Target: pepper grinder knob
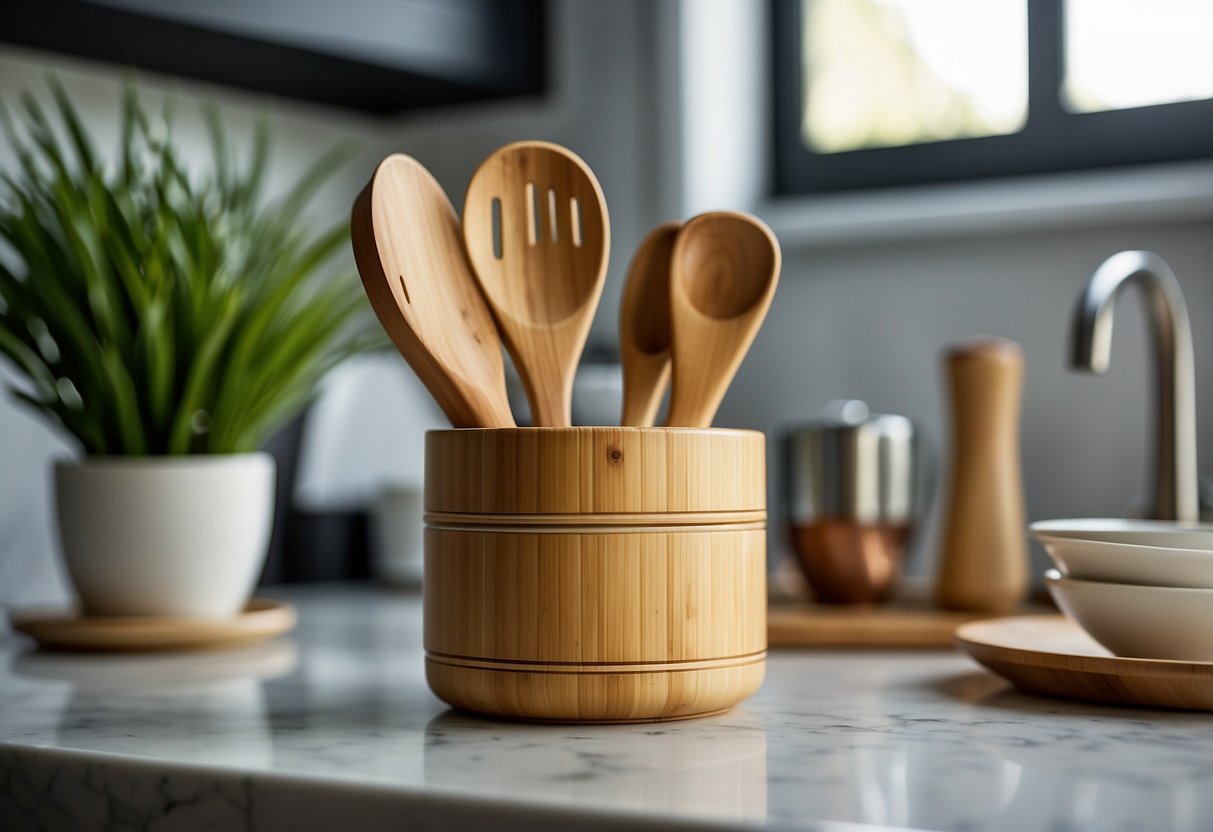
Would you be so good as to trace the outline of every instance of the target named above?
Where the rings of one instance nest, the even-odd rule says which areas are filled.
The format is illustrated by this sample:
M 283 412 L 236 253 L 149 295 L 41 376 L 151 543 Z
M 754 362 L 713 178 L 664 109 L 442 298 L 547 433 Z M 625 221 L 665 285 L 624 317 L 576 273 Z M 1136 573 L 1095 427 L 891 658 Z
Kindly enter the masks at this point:
M 1024 367 L 1022 351 L 1017 343 L 1005 339 L 984 337 L 953 345 L 945 355 L 951 411 L 951 450 L 942 547 L 936 595 L 937 605 L 949 609 L 989 612 L 1011 611 L 1025 598 L 1028 587 L 1028 556 L 1025 529 L 1025 511 L 1019 445 L 1020 412 Z

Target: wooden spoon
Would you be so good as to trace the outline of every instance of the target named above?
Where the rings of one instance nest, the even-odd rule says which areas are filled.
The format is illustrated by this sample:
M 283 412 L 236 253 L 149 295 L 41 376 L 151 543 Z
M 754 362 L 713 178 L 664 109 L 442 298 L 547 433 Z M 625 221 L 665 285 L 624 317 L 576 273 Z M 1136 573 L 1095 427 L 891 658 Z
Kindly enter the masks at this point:
M 547 142 L 527 141 L 508 145 L 496 151 L 479 166 L 469 185 L 464 203 L 463 232 L 468 257 L 526 389 L 535 425 L 570 426 L 573 378 L 602 290 L 609 249 L 609 225 L 603 192 L 592 172 L 582 160 L 567 149 Z
M 671 403 L 667 424 L 673 426 L 709 427 L 725 393 L 764 320 L 777 284 L 782 260 L 777 239 L 765 224 L 747 215 L 729 212 L 712 212 L 691 219 L 678 234 L 672 258 L 671 296 L 670 300 L 673 374 Z
M 458 217 L 441 187 L 420 163 L 404 154 L 394 154 L 384 159 L 354 204 L 351 222 L 353 248 L 360 276 L 375 313 L 399 351 L 427 387 L 455 427 L 514 427 L 508 403 L 499 336 L 467 263 L 462 246 Z
M 620 318 L 620 340 L 624 384 L 621 425 L 652 426 L 669 380 L 670 366 L 670 274 L 671 258 L 677 234 L 682 225 L 681 221 L 670 221 L 657 226 L 640 244 L 629 267 L 622 299 Z

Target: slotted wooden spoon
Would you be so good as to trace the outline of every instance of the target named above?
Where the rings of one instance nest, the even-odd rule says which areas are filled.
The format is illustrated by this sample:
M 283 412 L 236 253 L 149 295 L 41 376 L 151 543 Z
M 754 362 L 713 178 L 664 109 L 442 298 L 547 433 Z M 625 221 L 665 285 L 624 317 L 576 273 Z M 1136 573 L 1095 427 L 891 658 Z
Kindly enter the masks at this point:
M 683 224 L 679 221 L 670 221 L 657 226 L 640 244 L 629 266 L 621 304 L 620 319 L 621 359 L 624 379 L 621 424 L 632 426 L 652 426 L 668 383 L 670 372 L 670 275 L 671 259 L 676 237 Z
M 464 201 L 463 234 L 468 257 L 525 387 L 534 423 L 541 426 L 570 426 L 573 378 L 602 290 L 609 249 L 609 223 L 602 191 L 590 168 L 571 151 L 549 142 L 527 141 L 508 145 L 491 154 L 474 173 Z
M 729 212 L 711 212 L 693 218 L 679 231 L 672 256 L 670 303 L 673 377 L 668 426 L 710 427 L 720 403 L 767 314 L 778 280 L 782 260 L 777 239 L 766 225 L 751 216 Z
M 509 409 L 499 335 L 470 270 L 462 246 L 458 217 L 442 188 L 419 162 L 405 154 L 393 154 L 381 162 L 373 177 L 354 203 L 351 222 L 353 248 L 360 276 L 377 317 L 402 355 L 427 387 L 455 427 L 513 427 L 515 423 Z

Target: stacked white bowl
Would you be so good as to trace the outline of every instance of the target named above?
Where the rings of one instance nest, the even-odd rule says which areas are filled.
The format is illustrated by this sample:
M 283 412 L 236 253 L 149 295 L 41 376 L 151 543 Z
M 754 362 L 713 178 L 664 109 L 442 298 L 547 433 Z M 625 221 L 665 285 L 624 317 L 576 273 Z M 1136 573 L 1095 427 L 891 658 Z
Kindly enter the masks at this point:
M 1030 525 L 1032 536 L 1042 544 L 1057 568 L 1046 573 L 1045 582 L 1061 610 L 1116 656 L 1213 663 L 1213 525 L 1140 520 L 1102 519 L 1041 521 Z

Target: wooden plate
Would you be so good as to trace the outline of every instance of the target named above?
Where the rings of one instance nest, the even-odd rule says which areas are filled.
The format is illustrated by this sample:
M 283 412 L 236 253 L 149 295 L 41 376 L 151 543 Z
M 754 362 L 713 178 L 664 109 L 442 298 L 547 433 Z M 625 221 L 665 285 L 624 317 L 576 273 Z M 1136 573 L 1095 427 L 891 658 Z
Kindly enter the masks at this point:
M 1135 706 L 1213 711 L 1213 662 L 1189 662 L 1115 657 L 1093 640 L 1075 623 L 1061 615 L 999 618 L 969 623 L 957 629 L 956 644 L 980 663 L 1025 691 L 1066 698 Z
M 294 628 L 297 618 L 295 609 L 287 603 L 264 599 L 252 599 L 243 614 L 227 619 L 105 616 L 88 617 L 70 612 L 41 610 L 10 613 L 9 621 L 11 628 L 34 638 L 43 649 L 81 651 L 140 651 L 204 649 L 234 646 L 254 642 L 287 632 Z

